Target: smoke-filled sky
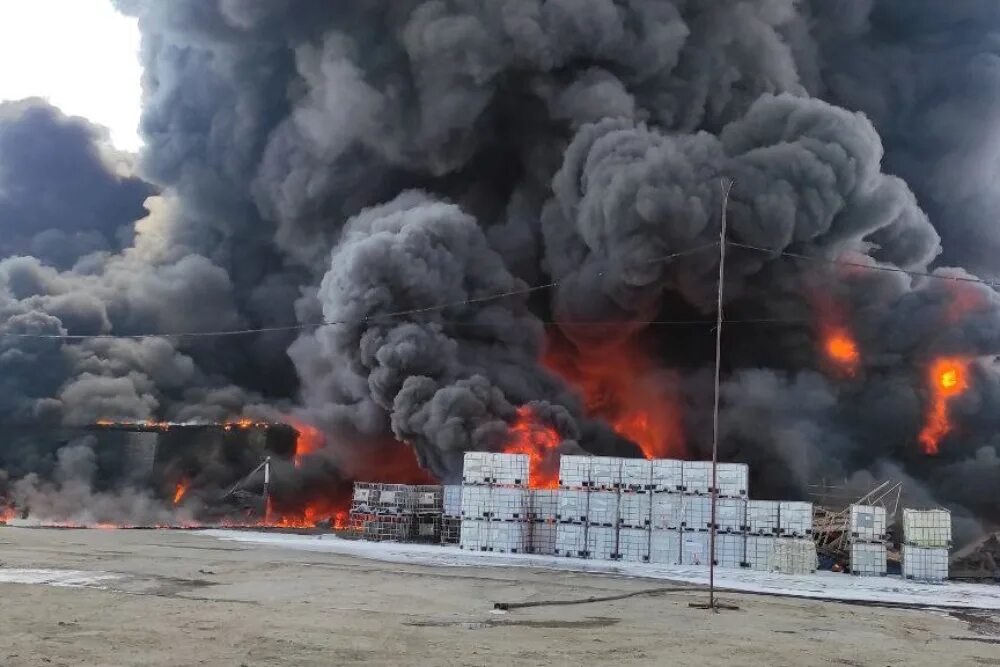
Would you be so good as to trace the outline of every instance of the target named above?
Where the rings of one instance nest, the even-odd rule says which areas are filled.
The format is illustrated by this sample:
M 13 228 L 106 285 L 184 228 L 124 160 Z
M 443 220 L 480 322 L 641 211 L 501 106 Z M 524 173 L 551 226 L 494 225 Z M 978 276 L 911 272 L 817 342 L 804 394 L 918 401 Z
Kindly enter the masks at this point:
M 810 261 L 733 246 L 727 264 L 721 457 L 751 463 L 751 493 L 758 497 L 804 497 L 811 482 L 832 478 L 862 489 L 874 479 L 902 479 L 914 503 L 947 505 L 966 534 L 998 523 L 1000 469 L 1000 298 L 974 277 L 997 278 L 1000 144 L 999 8 L 989 0 L 721 0 L 390 0 L 358 2 L 291 0 L 116 0 L 116 9 L 137 21 L 141 35 L 143 147 L 136 158 L 114 150 L 103 128 L 36 100 L 3 103 L 0 112 L 0 333 L 89 335 L 278 328 L 247 336 L 68 340 L 0 338 L 0 412 L 10 421 L 79 424 L 101 418 L 222 420 L 239 414 L 301 420 L 322 430 L 327 444 L 301 472 L 313 490 L 325 474 L 345 479 L 387 466 L 387 451 L 412 449 L 421 465 L 442 480 L 456 478 L 465 449 L 504 449 L 523 415 L 560 434 L 564 450 L 703 457 L 709 445 L 713 341 L 710 323 L 714 303 L 721 180 L 733 179 L 729 241 L 814 258 Z M 11 440 L 0 444 L 0 460 L 12 478 L 31 472 L 37 451 Z

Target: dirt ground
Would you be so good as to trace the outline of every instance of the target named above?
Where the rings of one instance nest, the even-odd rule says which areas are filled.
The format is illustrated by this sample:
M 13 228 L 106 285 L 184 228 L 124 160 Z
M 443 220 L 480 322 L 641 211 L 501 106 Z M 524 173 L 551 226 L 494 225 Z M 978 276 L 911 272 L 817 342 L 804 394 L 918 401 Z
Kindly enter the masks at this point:
M 687 606 L 705 595 L 694 591 L 579 605 L 538 607 L 504 613 L 492 612 L 493 601 L 573 599 L 663 586 L 665 582 L 528 569 L 404 566 L 329 554 L 280 550 L 172 531 L 142 530 L 55 530 L 0 527 L 0 572 L 17 568 L 48 568 L 120 573 L 125 576 L 97 587 L 70 588 L 31 584 L 0 583 L 0 666 L 45 665 L 379 665 L 739 665 L 744 667 L 791 665 L 1000 665 L 1000 616 L 886 609 L 727 593 L 722 597 L 740 609 L 714 614 Z

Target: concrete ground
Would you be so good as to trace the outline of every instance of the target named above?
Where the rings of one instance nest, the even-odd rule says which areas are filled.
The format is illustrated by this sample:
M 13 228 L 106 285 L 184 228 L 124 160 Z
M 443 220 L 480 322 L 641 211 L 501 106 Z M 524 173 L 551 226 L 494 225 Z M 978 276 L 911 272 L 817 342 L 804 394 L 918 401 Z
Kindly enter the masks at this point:
M 330 554 L 295 551 L 218 541 L 209 537 L 164 530 L 64 530 L 0 527 L 0 581 L 21 576 L 24 568 L 120 573 L 121 577 L 76 588 L 0 582 L 0 666 L 33 665 L 477 665 L 763 665 L 1000 665 L 1000 616 L 886 609 L 796 599 L 728 594 L 722 597 L 740 608 L 715 614 L 689 608 L 688 603 L 706 598 L 697 590 L 570 606 L 545 606 L 494 614 L 492 602 L 584 598 L 665 586 L 662 581 L 526 569 L 406 566 Z

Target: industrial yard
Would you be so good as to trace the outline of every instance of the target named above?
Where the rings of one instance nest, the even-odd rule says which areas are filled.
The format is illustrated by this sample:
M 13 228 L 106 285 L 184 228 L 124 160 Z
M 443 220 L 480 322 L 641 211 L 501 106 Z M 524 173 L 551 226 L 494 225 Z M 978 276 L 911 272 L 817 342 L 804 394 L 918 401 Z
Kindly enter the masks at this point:
M 210 535 L 168 530 L 61 530 L 2 527 L 0 531 L 0 581 L 29 580 L 36 583 L 0 583 L 0 594 L 5 599 L 4 632 L 0 634 L 0 663 L 7 667 L 27 665 L 166 665 L 519 664 L 559 665 L 603 661 L 616 664 L 865 665 L 996 665 L 1000 630 L 996 616 L 985 612 L 894 609 L 780 597 L 726 593 L 722 597 L 740 608 L 715 614 L 687 606 L 704 596 L 700 588 L 606 602 L 492 612 L 495 601 L 567 600 L 632 592 L 670 584 L 648 579 L 519 567 L 437 567 L 387 562 L 338 554 L 219 540 Z

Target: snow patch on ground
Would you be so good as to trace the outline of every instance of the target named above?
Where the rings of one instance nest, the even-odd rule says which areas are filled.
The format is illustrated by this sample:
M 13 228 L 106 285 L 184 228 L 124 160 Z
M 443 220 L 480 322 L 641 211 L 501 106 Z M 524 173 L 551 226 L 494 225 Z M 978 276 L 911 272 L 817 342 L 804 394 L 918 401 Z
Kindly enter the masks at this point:
M 62 587 L 98 587 L 107 582 L 120 578 L 120 576 L 113 573 L 71 570 L 0 568 L 0 583 L 31 584 L 46 585 Z
M 708 584 L 708 568 L 703 566 L 671 566 L 654 564 L 601 561 L 538 555 L 506 554 L 464 551 L 454 546 L 446 546 L 345 540 L 332 535 L 298 535 L 226 530 L 204 530 L 190 533 L 225 540 L 290 549 L 333 553 L 383 561 L 420 565 L 455 567 L 476 566 L 525 567 L 621 575 L 696 584 Z M 819 572 L 809 575 L 785 575 L 736 569 L 716 568 L 715 580 L 718 587 L 735 591 L 767 593 L 807 598 L 825 598 L 849 601 L 887 602 L 927 606 L 1000 609 L 1000 586 L 959 583 L 925 584 L 896 577 L 861 577 L 829 572 Z

